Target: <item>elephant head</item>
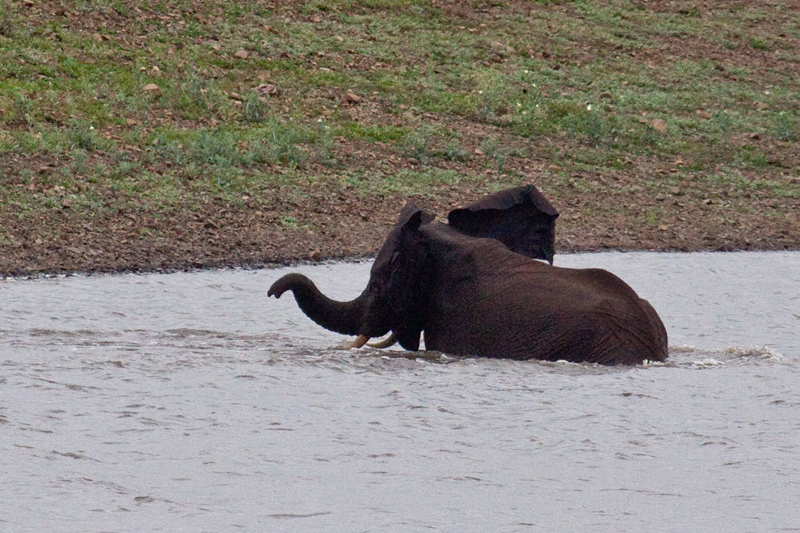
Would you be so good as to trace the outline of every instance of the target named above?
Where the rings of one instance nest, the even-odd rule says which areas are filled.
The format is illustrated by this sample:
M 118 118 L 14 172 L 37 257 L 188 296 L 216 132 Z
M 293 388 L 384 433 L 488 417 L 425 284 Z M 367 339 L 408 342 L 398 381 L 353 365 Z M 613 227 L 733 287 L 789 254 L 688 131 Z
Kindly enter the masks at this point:
M 511 251 L 532 258 L 545 260 L 552 264 L 554 253 L 554 226 L 558 213 L 533 185 L 498 192 L 464 208 L 450 211 L 447 225 L 432 222 L 435 217 L 410 202 L 406 203 L 397 222 L 376 257 L 367 286 L 357 298 L 348 302 L 338 302 L 325 297 L 308 277 L 298 274 L 289 274 L 277 280 L 269 289 L 268 295 L 279 297 L 287 290 L 291 290 L 301 310 L 316 323 L 325 328 L 344 335 L 358 335 L 358 339 L 352 346 L 359 347 L 369 338 L 382 336 L 391 331 L 404 349 L 417 350 L 426 319 L 425 302 L 435 275 L 432 268 L 430 239 L 424 230 L 428 227 L 445 227 L 463 237 L 496 239 Z

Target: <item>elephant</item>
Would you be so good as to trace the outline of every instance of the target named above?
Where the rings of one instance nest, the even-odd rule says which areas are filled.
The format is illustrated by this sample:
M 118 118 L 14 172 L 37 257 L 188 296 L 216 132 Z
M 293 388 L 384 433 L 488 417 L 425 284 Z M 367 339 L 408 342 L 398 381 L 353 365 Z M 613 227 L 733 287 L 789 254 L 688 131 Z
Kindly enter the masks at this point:
M 667 357 L 667 332 L 654 308 L 616 275 L 598 268 L 572 269 L 553 266 L 556 211 L 533 184 L 492 194 L 467 207 L 449 212 L 447 223 L 434 221 L 435 217 L 409 201 L 375 259 L 366 288 L 351 302 L 338 302 L 325 297 L 308 277 L 295 273 L 284 275 L 269 287 L 268 296 L 278 297 L 291 290 L 300 308 L 312 321 L 331 331 L 357 337 L 347 347 L 362 347 L 368 339 L 390 334 L 405 350 L 418 351 L 422 334 L 425 348 L 456 356 L 481 357 L 635 365 L 647 361 L 664 361 Z

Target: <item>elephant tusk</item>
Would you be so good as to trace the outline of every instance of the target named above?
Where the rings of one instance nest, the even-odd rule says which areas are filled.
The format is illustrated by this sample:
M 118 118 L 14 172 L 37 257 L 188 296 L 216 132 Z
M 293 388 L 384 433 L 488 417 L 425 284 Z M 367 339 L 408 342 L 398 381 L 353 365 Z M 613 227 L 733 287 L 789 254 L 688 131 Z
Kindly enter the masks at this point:
M 393 331 L 386 339 L 378 342 L 372 343 L 367 343 L 368 346 L 379 349 L 384 349 L 392 346 L 397 343 L 397 336 Z
M 360 334 L 352 341 L 347 341 L 338 346 L 338 349 L 346 350 L 354 348 L 361 348 L 366 344 L 369 339 L 367 335 Z

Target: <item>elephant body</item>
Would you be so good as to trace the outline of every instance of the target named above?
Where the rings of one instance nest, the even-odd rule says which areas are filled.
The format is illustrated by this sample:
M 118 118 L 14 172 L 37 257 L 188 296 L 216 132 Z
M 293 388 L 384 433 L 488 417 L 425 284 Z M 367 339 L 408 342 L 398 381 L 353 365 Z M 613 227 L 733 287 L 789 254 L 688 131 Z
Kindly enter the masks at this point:
M 667 336 L 663 325 L 652 307 L 619 278 L 602 269 L 571 269 L 555 267 L 513 252 L 494 239 L 475 239 L 461 234 L 444 224 L 434 223 L 421 228 L 431 244 L 431 288 L 423 324 L 425 348 L 455 355 L 524 359 L 587 361 L 609 364 L 637 364 L 645 360 L 661 361 L 667 358 Z M 466 266 L 457 270 L 452 268 L 454 264 Z
M 663 362 L 667 357 L 667 333 L 655 310 L 618 277 L 601 269 L 566 269 L 552 266 L 536 259 L 545 259 L 552 263 L 555 219 L 558 214 L 533 186 L 498 192 L 466 208 L 452 211 L 447 224 L 432 221 L 434 217 L 408 202 L 373 264 L 369 283 L 360 296 L 351 302 L 335 302 L 325 297 L 307 277 L 292 273 L 277 280 L 267 293 L 277 297 L 291 289 L 301 309 L 319 325 L 343 334 L 358 335 L 362 341 L 391 332 L 405 349 L 418 350 L 423 334 L 426 348 L 454 355 L 520 359 L 561 360 L 607 364 L 637 364 L 646 360 Z

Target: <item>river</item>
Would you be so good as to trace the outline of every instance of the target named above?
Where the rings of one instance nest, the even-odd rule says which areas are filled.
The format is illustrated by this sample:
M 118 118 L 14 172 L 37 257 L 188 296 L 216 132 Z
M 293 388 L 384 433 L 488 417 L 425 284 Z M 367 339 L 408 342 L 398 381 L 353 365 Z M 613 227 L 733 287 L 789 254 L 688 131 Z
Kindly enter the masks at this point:
M 589 365 L 454 358 L 432 353 L 368 349 L 346 352 L 333 349 L 344 337 L 320 329 L 300 312 L 292 298 L 266 299 L 266 288 L 287 270 L 227 270 L 169 274 L 83 276 L 0 281 L 0 531 L 509 531 L 799 531 L 800 522 L 800 253 L 621 253 L 556 255 L 556 266 L 607 268 L 624 279 L 657 309 L 671 337 L 668 363 L 623 368 Z M 346 300 L 357 295 L 368 280 L 369 263 L 340 263 L 294 268 L 312 277 L 327 295 Z

